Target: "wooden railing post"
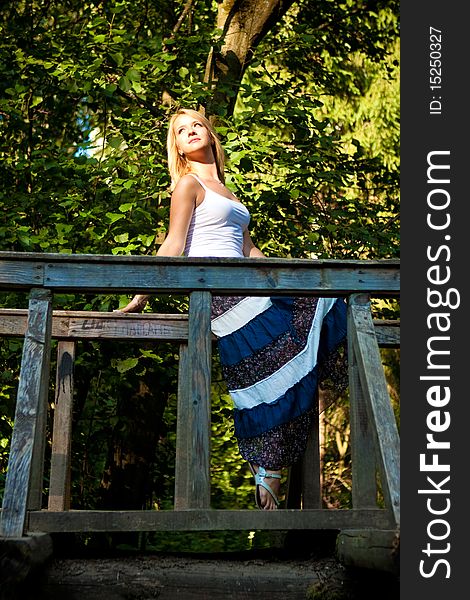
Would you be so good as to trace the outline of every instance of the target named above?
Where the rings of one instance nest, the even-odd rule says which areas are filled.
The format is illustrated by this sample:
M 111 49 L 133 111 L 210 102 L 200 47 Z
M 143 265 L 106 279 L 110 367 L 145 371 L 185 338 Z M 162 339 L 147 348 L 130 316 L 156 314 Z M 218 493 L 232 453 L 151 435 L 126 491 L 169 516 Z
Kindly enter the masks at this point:
M 382 484 L 382 490 L 386 506 L 391 512 L 398 527 L 400 522 L 400 450 L 398 430 L 390 399 L 371 314 L 369 298 L 360 293 L 349 297 L 348 315 L 349 323 L 348 333 L 354 358 L 353 376 L 357 368 L 359 386 L 354 383 L 361 391 L 359 395 L 359 409 L 353 409 L 354 427 L 351 431 L 351 439 L 358 438 L 359 442 L 354 451 L 353 462 L 357 463 L 352 477 L 359 475 L 359 484 L 366 482 L 369 486 L 372 475 L 372 463 L 366 462 L 365 469 L 360 463 L 367 460 L 365 453 L 371 446 L 370 439 L 372 439 Z M 369 498 L 369 493 L 358 492 L 362 498 Z M 365 417 L 361 403 L 366 405 Z M 358 396 L 352 400 L 357 406 Z
M 52 446 L 48 510 L 61 511 L 70 509 L 70 479 L 72 424 L 73 400 L 73 377 L 75 354 L 75 341 L 60 341 L 58 345 L 57 358 L 55 405 L 54 414 Z
M 179 391 L 181 395 L 178 405 L 179 416 L 177 422 L 177 453 L 175 495 L 176 508 L 210 508 L 210 445 L 211 407 L 210 403 L 211 373 L 211 333 L 210 326 L 211 292 L 192 292 L 190 298 L 188 333 L 188 347 L 180 356 L 180 376 Z
M 188 347 L 187 343 L 181 343 L 179 351 L 178 386 L 177 395 L 177 414 L 176 437 L 175 478 L 174 510 L 189 509 L 190 486 L 189 459 L 190 448 L 189 439 L 190 426 L 188 422 L 190 413 L 190 368 L 188 362 Z
M 377 505 L 376 456 L 372 426 L 368 416 L 366 402 L 361 384 L 354 341 L 355 337 L 355 324 L 352 312 L 355 305 L 360 304 L 368 306 L 369 298 L 367 294 L 350 296 L 348 307 L 348 317 L 347 321 L 348 329 L 348 358 L 349 380 L 350 411 L 352 471 L 352 504 L 354 508 L 372 508 Z
M 314 419 L 308 436 L 306 448 L 304 454 L 300 460 L 289 468 L 288 473 L 287 487 L 286 508 L 295 509 L 320 509 L 322 505 L 321 472 L 320 449 L 320 441 L 319 418 L 318 414 Z
M 24 341 L 15 415 L 1 517 L 0 535 L 7 537 L 19 537 L 23 535 L 27 508 L 38 510 L 41 506 L 44 460 L 46 407 L 48 390 L 52 318 L 52 294 L 46 289 L 33 289 L 30 295 L 27 329 Z

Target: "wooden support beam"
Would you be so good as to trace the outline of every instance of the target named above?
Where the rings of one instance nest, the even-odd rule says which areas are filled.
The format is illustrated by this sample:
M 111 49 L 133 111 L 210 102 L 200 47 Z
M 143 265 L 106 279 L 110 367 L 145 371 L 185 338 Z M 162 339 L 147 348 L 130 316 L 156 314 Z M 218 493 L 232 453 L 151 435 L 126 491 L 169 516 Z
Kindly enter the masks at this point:
M 90 339 L 99 340 L 103 339 L 126 340 L 158 340 L 180 342 L 188 340 L 188 314 L 157 314 L 147 313 L 143 314 L 95 312 L 91 311 L 53 311 L 52 328 L 52 339 Z M 27 309 L 0 309 L 0 335 L 7 337 L 23 337 L 26 330 L 28 313 Z M 379 347 L 400 347 L 400 328 L 399 321 L 381 320 L 374 320 L 374 326 Z
M 154 314 L 110 313 L 90 311 L 53 311 L 52 330 L 52 338 L 57 339 L 87 339 L 102 340 L 106 339 L 123 340 L 145 340 L 180 341 L 187 340 L 188 334 L 188 316 L 184 314 Z M 0 309 L 0 335 L 8 337 L 21 337 L 25 335 L 27 320 L 27 309 Z
M 376 455 L 382 483 L 382 489 L 386 506 L 393 513 L 396 528 L 400 523 L 400 445 L 395 416 L 391 404 L 378 346 L 375 336 L 368 299 L 361 295 L 354 295 L 349 299 L 350 317 L 352 321 L 351 334 L 359 375 L 360 382 L 366 404 L 370 428 L 374 436 Z
M 317 415 L 314 419 L 309 435 L 305 453 L 301 463 L 302 499 L 302 509 L 320 509 L 322 505 L 321 480 L 320 467 L 320 448 L 319 419 Z
M 179 355 L 178 385 L 177 402 L 176 445 L 175 468 L 175 485 L 174 508 L 178 510 L 186 509 L 190 508 L 189 504 L 190 492 L 190 447 L 189 440 L 191 433 L 191 424 L 189 420 L 191 412 L 191 398 L 189 382 L 190 367 L 188 359 L 188 348 L 187 344 L 181 344 Z
M 186 429 L 185 439 L 181 442 L 187 445 L 188 459 L 187 463 L 188 473 L 188 495 L 187 504 L 188 508 L 208 508 L 210 504 L 210 443 L 211 421 L 211 343 L 210 332 L 211 298 L 210 292 L 193 292 L 190 296 L 189 319 L 189 329 L 187 361 L 189 372 L 189 384 L 187 409 L 188 415 L 184 417 L 184 425 Z
M 31 492 L 30 507 L 40 508 L 40 497 L 42 493 L 43 464 L 45 439 L 44 418 L 49 376 L 52 309 L 52 294 L 46 290 L 32 290 L 30 297 L 28 323 L 24 343 L 14 423 L 3 502 L 0 526 L 0 535 L 7 537 L 22 537 L 24 530 L 28 498 Z
M 352 504 L 354 508 L 371 508 L 377 506 L 377 487 L 376 476 L 377 470 L 374 435 L 372 430 L 373 426 L 368 416 L 366 401 L 361 383 L 355 345 L 356 333 L 356 325 L 353 313 L 358 297 L 352 297 L 348 305 L 347 325 L 348 329 L 348 359 L 349 381 L 350 415 L 350 423 L 351 433 L 350 437 L 352 466 Z M 365 294 L 361 300 L 368 306 L 369 297 Z
M 242 510 L 193 509 L 177 511 L 168 510 L 156 511 L 147 510 L 139 511 L 78 511 L 74 510 L 62 512 L 42 511 L 33 511 L 28 513 L 28 531 L 32 532 L 39 531 L 49 533 L 60 532 L 172 531 L 275 530 L 339 530 L 351 528 L 360 529 L 391 529 L 393 526 L 389 511 L 383 509 L 345 510 L 326 509 L 316 510 L 291 510 L 287 509 L 274 511 Z
M 73 401 L 73 378 L 75 354 L 75 341 L 60 341 L 58 345 L 57 357 L 56 388 L 53 429 L 50 480 L 48 503 L 48 510 L 70 510 L 70 478 L 71 456 Z

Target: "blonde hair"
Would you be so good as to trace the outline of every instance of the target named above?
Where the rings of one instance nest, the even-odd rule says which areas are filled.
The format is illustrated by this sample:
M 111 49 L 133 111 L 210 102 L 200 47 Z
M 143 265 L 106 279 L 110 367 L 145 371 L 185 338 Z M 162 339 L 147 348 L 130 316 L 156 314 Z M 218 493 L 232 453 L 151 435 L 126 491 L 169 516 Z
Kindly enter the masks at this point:
M 167 150 L 168 166 L 171 179 L 171 190 L 173 190 L 178 182 L 183 176 L 191 171 L 191 167 L 190 163 L 185 156 L 179 153 L 176 140 L 176 135 L 174 129 L 174 121 L 181 115 L 188 115 L 200 121 L 208 131 L 212 142 L 212 148 L 219 178 L 223 183 L 225 179 L 224 175 L 225 157 L 224 151 L 218 136 L 209 120 L 201 113 L 195 110 L 189 109 L 180 109 L 170 117 L 167 138 Z

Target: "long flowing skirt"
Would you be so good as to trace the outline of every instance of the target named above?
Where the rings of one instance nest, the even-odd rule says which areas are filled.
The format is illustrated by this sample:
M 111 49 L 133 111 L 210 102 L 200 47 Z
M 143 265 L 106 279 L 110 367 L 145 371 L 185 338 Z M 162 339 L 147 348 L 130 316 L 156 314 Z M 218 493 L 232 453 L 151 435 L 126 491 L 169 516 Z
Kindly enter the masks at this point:
M 214 296 L 213 300 L 211 327 L 218 340 L 218 345 L 224 378 L 234 405 L 235 432 L 241 454 L 247 461 L 272 469 L 279 469 L 295 463 L 303 455 L 313 418 L 318 417 L 318 388 L 323 385 L 341 392 L 347 387 L 346 332 L 346 304 L 343 299 L 307 297 L 230 297 Z

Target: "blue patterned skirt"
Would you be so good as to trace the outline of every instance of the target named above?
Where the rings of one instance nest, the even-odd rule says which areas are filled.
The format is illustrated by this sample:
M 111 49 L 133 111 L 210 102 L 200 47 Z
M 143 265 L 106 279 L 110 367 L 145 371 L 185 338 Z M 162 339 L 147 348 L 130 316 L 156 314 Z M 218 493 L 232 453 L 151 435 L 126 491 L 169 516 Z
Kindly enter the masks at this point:
M 235 431 L 241 454 L 246 461 L 272 469 L 279 469 L 295 463 L 303 455 L 313 418 L 318 417 L 318 389 L 324 382 L 341 393 L 347 386 L 347 362 L 345 349 L 346 329 L 346 304 L 343 299 L 307 297 L 229 297 L 213 296 L 211 328 L 217 339 L 224 378 L 234 405 L 234 417 Z

